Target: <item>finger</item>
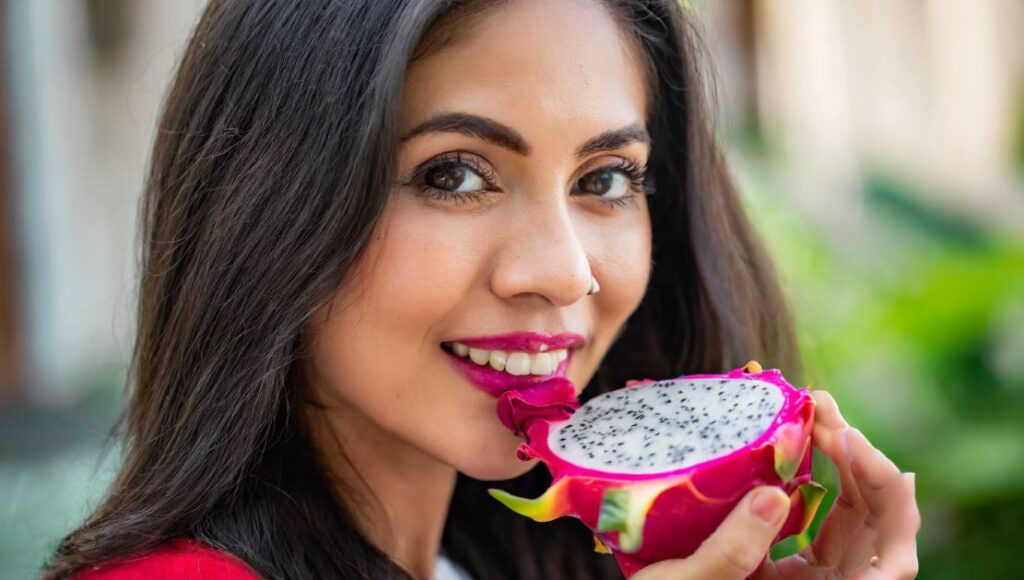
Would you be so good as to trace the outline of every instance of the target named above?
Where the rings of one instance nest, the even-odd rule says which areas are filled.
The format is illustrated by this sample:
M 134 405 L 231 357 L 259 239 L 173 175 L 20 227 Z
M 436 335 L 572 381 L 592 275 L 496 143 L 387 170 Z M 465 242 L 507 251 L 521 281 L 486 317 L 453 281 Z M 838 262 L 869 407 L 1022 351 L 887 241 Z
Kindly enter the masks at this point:
M 761 486 L 749 492 L 711 536 L 706 539 L 694 554 L 683 560 L 670 561 L 676 564 L 671 570 L 672 578 L 713 578 L 717 580 L 744 579 L 754 572 L 763 561 L 773 540 L 778 533 L 790 508 L 790 500 L 782 490 L 774 486 Z
M 914 495 L 914 475 L 900 473 L 897 467 L 867 440 L 859 430 L 851 429 L 844 434 L 853 472 L 867 509 L 864 525 L 848 542 L 839 567 L 841 573 L 850 574 L 862 567 L 877 554 L 888 572 L 900 574 L 917 568 L 916 535 L 920 525 L 920 518 Z
M 850 466 L 850 459 L 846 452 L 846 447 L 843 441 L 843 432 L 850 427 L 842 416 L 834 399 L 827 392 L 818 390 L 812 393 L 816 400 L 815 420 L 812 432 L 812 438 L 814 445 L 831 458 L 836 465 L 839 472 L 842 494 L 839 499 L 840 504 L 850 504 L 855 507 L 860 508 L 864 506 Z
M 813 549 L 815 556 L 824 564 L 837 566 L 841 574 L 848 575 L 857 570 L 878 553 L 878 529 L 889 506 L 894 500 L 894 484 L 898 481 L 899 472 L 895 465 L 878 450 L 871 445 L 859 430 L 850 428 L 841 430 L 838 438 L 842 453 L 842 457 L 854 482 L 844 484 L 843 493 L 849 498 L 847 491 L 856 489 L 863 502 L 862 506 L 848 506 L 839 501 L 835 513 L 830 513 L 824 524 Z
M 821 390 L 815 390 L 810 393 L 815 400 L 815 423 L 820 422 L 836 431 L 850 426 L 842 415 L 835 400 L 827 391 Z
M 853 475 L 857 483 L 857 488 L 869 513 L 869 520 L 882 517 L 891 504 L 892 495 L 901 480 L 901 473 L 895 464 L 880 451 L 872 445 L 858 429 L 852 428 L 841 433 L 841 439 L 845 439 L 845 445 Z
M 850 539 L 856 537 L 858 533 L 863 527 L 863 523 L 866 516 L 866 510 L 858 508 L 850 504 L 845 504 L 837 500 L 824 520 L 814 541 L 809 549 L 808 559 L 816 563 L 828 566 L 837 566 L 841 561 L 850 544 Z
M 871 560 L 877 553 L 876 543 L 878 534 L 873 528 L 866 526 L 860 526 L 847 537 L 844 549 L 837 566 L 839 573 L 843 576 L 848 576 L 853 574 Z
M 875 547 L 878 558 L 872 566 L 886 572 L 888 577 L 911 578 L 916 575 L 918 568 L 916 537 L 919 530 L 921 521 L 915 498 L 915 476 L 911 472 L 900 475 L 900 481 L 892 487 L 889 506 L 884 517 L 877 522 Z
M 914 559 L 900 563 L 890 560 L 884 560 L 879 557 L 873 557 L 854 573 L 846 576 L 852 580 L 908 580 L 916 578 L 919 570 L 915 551 Z
M 861 527 L 867 514 L 865 503 L 860 494 L 849 456 L 846 453 L 842 441 L 842 433 L 847 428 L 842 428 L 837 432 L 827 425 L 816 422 L 813 435 L 816 446 L 833 460 L 839 473 L 840 481 L 840 492 L 824 521 L 811 547 L 809 558 L 826 565 L 833 566 L 839 563 L 847 546 L 849 539 L 854 536 Z

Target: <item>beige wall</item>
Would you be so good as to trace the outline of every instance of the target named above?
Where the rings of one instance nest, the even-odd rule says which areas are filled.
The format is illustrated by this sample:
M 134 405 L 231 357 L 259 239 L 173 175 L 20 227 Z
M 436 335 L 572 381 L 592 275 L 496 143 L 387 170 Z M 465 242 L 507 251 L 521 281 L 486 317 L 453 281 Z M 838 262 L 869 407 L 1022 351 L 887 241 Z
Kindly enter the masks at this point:
M 159 103 L 178 54 L 203 3 L 199 0 L 133 0 L 84 2 L 59 0 L 10 0 L 4 40 L 10 52 L 14 141 L 13 170 L 17 221 L 22 227 L 19 258 L 27 265 L 20 273 L 21 306 L 31 399 L 58 402 L 72 397 L 84 386 L 121 367 L 130 350 L 133 300 L 135 209 Z M 109 15 L 110 10 L 124 9 L 123 45 L 113 53 L 99 53 L 90 37 L 91 25 L 103 26 L 103 21 L 90 20 L 89 7 Z
M 923 187 L 931 203 L 1002 228 L 1016 231 L 1024 221 L 1024 197 L 1020 175 L 1015 173 L 1012 157 L 1014 116 L 1024 102 L 1024 3 L 1014 0 L 756 0 L 757 32 L 758 101 L 764 123 L 778 134 L 790 155 L 794 197 L 800 206 L 830 223 L 843 224 L 844 216 L 857 215 L 856 189 L 843 186 L 855 182 L 858 169 L 874 167 L 897 171 Z

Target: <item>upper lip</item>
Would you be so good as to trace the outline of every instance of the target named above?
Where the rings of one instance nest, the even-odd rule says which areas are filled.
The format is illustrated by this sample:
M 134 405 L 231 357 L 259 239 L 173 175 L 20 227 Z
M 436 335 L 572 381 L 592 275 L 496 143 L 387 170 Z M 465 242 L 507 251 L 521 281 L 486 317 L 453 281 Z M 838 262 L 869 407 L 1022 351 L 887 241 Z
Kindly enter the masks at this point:
M 540 352 L 561 349 L 570 349 L 582 345 L 585 341 L 584 336 L 571 332 L 564 332 L 556 334 L 550 334 L 532 331 L 523 331 L 501 334 L 467 338 L 461 338 L 450 341 L 464 344 L 469 347 L 487 350 L 520 351 L 527 352 Z

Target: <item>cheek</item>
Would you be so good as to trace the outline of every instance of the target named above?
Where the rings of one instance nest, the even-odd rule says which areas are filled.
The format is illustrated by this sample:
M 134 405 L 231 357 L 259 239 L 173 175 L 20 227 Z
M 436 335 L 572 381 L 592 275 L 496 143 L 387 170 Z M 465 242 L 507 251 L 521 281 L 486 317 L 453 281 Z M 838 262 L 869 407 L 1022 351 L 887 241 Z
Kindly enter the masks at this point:
M 651 273 L 651 228 L 646 206 L 637 210 L 635 216 L 617 228 L 613 235 L 603 236 L 595 274 L 602 288 L 597 301 L 603 311 L 604 317 L 612 321 L 627 318 L 643 299 Z
M 464 256 L 457 256 L 460 247 L 451 238 L 442 234 L 443 230 L 431 227 L 430 221 L 413 219 L 401 220 L 399 215 L 397 220 L 391 221 L 377 241 L 379 245 L 370 268 L 367 306 L 392 315 L 394 326 L 411 326 L 422 331 L 441 314 L 453 308 L 470 276 Z
M 478 245 L 465 243 L 465 235 L 438 236 L 439 226 L 428 219 L 399 219 L 394 215 L 374 238 L 348 279 L 356 281 L 340 289 L 330 310 L 321 317 L 314 362 L 320 391 L 339 414 L 340 424 L 374 432 L 373 437 L 416 449 L 463 472 L 482 479 L 506 479 L 520 474 L 531 467 L 515 459 L 515 449 L 521 441 L 505 429 L 497 419 L 495 398 L 469 386 L 455 370 L 439 346 L 444 330 L 439 325 L 465 314 L 466 296 L 474 282 L 473 264 L 487 251 Z
M 457 307 L 466 275 L 460 260 L 451 259 L 451 245 L 434 230 L 412 220 L 401 220 L 400 209 L 392 208 L 385 214 L 365 253 L 355 265 L 332 305 L 330 316 L 323 324 L 320 342 L 320 367 L 333 376 L 331 386 L 351 398 L 365 398 L 368 390 L 378 398 L 387 393 L 390 399 L 412 398 L 416 392 L 421 392 L 424 375 L 437 371 L 440 350 L 436 327 L 446 314 Z M 373 389 L 362 388 L 368 381 L 377 386 Z

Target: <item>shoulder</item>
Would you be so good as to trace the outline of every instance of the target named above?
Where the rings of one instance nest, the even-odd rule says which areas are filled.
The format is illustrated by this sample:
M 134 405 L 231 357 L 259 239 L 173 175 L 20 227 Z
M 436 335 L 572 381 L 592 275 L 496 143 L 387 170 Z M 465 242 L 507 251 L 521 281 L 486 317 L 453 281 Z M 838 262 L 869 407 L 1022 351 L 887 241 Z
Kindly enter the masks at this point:
M 214 579 L 235 580 L 256 580 L 260 577 L 240 560 L 227 553 L 189 538 L 178 538 L 142 555 L 112 562 L 86 569 L 73 576 L 72 580 L 194 580 Z

